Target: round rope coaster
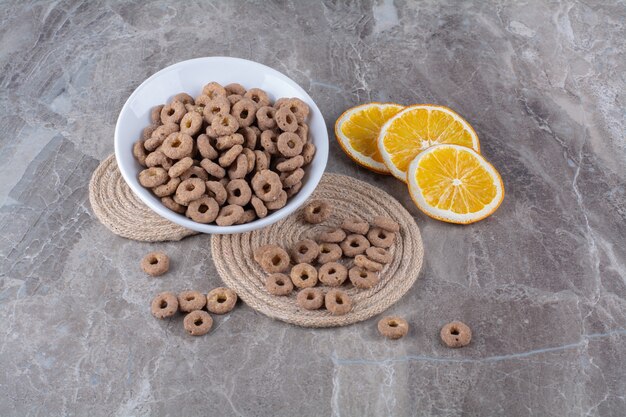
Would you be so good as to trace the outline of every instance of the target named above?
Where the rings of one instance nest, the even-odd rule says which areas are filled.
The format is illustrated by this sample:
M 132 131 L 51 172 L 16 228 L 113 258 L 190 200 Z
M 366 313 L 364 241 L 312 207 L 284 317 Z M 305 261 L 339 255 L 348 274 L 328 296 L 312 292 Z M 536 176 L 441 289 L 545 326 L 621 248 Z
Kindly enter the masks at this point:
M 270 317 L 305 327 L 329 327 L 346 325 L 367 319 L 382 312 L 399 300 L 411 287 L 417 279 L 422 265 L 423 249 L 420 231 L 413 218 L 399 202 L 385 192 L 366 183 L 347 176 L 326 173 L 310 199 L 323 199 L 333 204 L 333 215 L 329 220 L 319 225 L 306 224 L 302 219 L 301 209 L 287 218 L 263 229 L 237 235 L 213 235 L 211 243 L 213 260 L 224 283 L 235 291 L 242 300 L 254 309 Z M 347 315 L 334 316 L 324 309 L 313 311 L 301 309 L 296 304 L 296 291 L 289 296 L 274 296 L 269 294 L 264 286 L 267 275 L 253 259 L 253 250 L 265 244 L 277 244 L 286 249 L 290 248 L 298 241 L 305 238 L 312 238 L 330 226 L 338 226 L 345 217 L 356 216 L 370 221 L 375 215 L 386 215 L 396 220 L 402 226 L 394 244 L 389 250 L 394 259 L 380 271 L 380 283 L 369 290 L 359 290 L 351 286 L 344 288 L 353 300 L 353 308 Z
M 133 240 L 154 242 L 161 241 L 177 241 L 183 238 L 197 233 L 197 232 L 184 228 L 161 217 L 155 213 L 136 197 L 122 177 L 117 165 L 115 155 L 109 155 L 98 167 L 93 174 L 89 186 L 89 198 L 93 211 L 100 222 L 115 234 Z

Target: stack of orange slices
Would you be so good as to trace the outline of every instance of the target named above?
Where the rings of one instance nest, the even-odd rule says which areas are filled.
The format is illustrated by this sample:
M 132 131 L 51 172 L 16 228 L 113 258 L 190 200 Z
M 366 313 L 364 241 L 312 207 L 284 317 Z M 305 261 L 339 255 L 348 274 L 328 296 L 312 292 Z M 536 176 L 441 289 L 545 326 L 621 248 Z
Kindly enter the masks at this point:
M 467 224 L 477 222 L 492 214 L 498 208 L 504 197 L 504 186 L 499 173 L 480 153 L 480 144 L 476 133 L 468 122 L 455 112 L 444 106 L 422 104 L 405 107 L 391 103 L 370 103 L 350 108 L 341 115 L 335 125 L 336 138 L 347 155 L 360 165 L 376 172 L 390 174 L 407 183 L 411 197 L 419 209 L 429 216 L 450 223 Z

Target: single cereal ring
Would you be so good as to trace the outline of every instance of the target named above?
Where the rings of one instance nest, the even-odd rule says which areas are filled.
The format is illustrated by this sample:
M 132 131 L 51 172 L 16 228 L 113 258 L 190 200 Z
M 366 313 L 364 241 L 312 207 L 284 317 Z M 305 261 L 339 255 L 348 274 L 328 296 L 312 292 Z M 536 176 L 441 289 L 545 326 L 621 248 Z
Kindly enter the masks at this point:
M 167 170 L 171 168 L 172 164 L 172 160 L 164 155 L 161 151 L 157 150 L 148 154 L 145 159 L 145 163 L 148 168 L 153 167 L 161 167 Z
M 153 188 L 163 184 L 168 181 L 169 177 L 166 170 L 160 167 L 151 167 L 143 170 L 139 173 L 139 181 L 141 185 L 147 188 Z
M 219 151 L 223 151 L 231 148 L 236 145 L 244 145 L 244 139 L 242 135 L 238 133 L 234 133 L 234 134 L 218 137 L 216 141 L 215 148 Z
M 279 176 L 275 172 L 268 170 L 264 170 L 256 173 L 252 179 L 251 182 L 252 187 L 257 197 L 267 203 L 275 200 L 279 198 L 282 190 L 282 184 Z
M 305 221 L 312 224 L 318 224 L 328 219 L 332 214 L 332 209 L 330 205 L 324 201 L 320 200 L 315 200 L 308 204 L 303 210 L 303 216 Z
M 211 99 L 209 96 L 202 94 L 195 98 L 195 104 L 199 106 L 206 107 L 207 105 L 211 100 Z
M 286 205 L 288 196 L 287 197 L 287 193 L 283 190 L 282 189 L 277 199 L 273 201 L 269 201 L 265 203 L 267 209 L 272 210 L 278 210 L 282 208 Z
M 291 256 L 295 263 L 308 263 L 310 264 L 314 262 L 319 254 L 319 245 L 314 241 L 310 239 L 303 239 L 296 243 L 293 247 L 291 251 Z
M 245 206 L 250 200 L 252 196 L 252 191 L 249 186 L 248 182 L 243 179 L 235 179 L 230 181 L 226 187 L 227 195 L 228 195 L 227 200 L 228 204 L 241 206 Z
M 210 82 L 204 86 L 202 90 L 202 94 L 207 96 L 212 100 L 217 97 L 220 96 L 226 97 L 227 95 L 225 88 L 218 83 L 216 82 Z
M 373 246 L 366 250 L 366 254 L 369 259 L 376 262 L 384 265 L 390 263 L 393 259 L 392 255 L 385 249 Z
M 318 280 L 318 276 L 317 271 L 315 267 L 307 263 L 299 263 L 292 267 L 290 274 L 291 279 L 294 285 L 299 288 L 304 288 L 313 287 L 317 284 Z
M 322 291 L 318 288 L 304 288 L 298 292 L 296 300 L 297 305 L 302 308 L 308 310 L 316 310 L 322 307 L 324 303 L 324 295 Z
M 207 310 L 212 313 L 217 314 L 224 314 L 230 312 L 234 308 L 238 298 L 236 292 L 228 288 L 224 287 L 220 287 L 212 290 L 207 294 Z
M 204 181 L 208 181 L 208 175 L 206 171 L 201 167 L 195 166 L 193 166 L 190 168 L 182 174 L 181 173 L 180 179 L 184 181 L 185 180 L 192 178 L 198 178 Z
M 187 212 L 186 211 L 187 205 L 188 207 L 189 202 L 187 202 L 181 201 L 175 194 L 172 196 L 171 197 L 175 203 L 180 205 L 183 206 L 184 210 L 183 213 Z
M 184 103 L 178 101 L 174 101 L 164 106 L 161 111 L 161 121 L 163 125 L 170 123 L 174 123 L 178 124 L 186 113 L 186 109 Z
M 227 97 L 227 98 L 230 103 L 231 107 L 238 102 L 243 99 L 243 96 L 241 95 L 236 94 L 232 94 L 228 96 Z
M 282 132 L 278 137 L 276 145 L 279 153 L 287 158 L 290 158 L 300 154 L 303 148 L 303 142 L 297 134 L 288 132 Z
M 469 344 L 471 340 L 472 334 L 470 328 L 465 324 L 459 321 L 453 321 L 443 326 L 440 333 L 440 336 L 445 345 L 452 348 L 456 348 L 463 347 Z
M 199 199 L 204 193 L 206 189 L 205 183 L 202 179 L 198 178 L 190 178 L 181 182 L 177 188 L 176 193 L 177 199 L 183 202 L 188 203 L 195 200 Z
M 153 193 L 158 197 L 163 197 L 170 196 L 175 193 L 181 181 L 179 177 L 170 178 L 170 179 L 167 183 L 163 184 L 152 189 Z
M 194 142 L 192 137 L 190 135 L 180 132 L 176 132 L 171 134 L 166 138 L 161 147 L 161 151 L 168 157 L 174 159 L 181 159 L 192 154 Z
M 298 124 L 296 116 L 290 111 L 288 107 L 283 105 L 281 108 L 276 111 L 275 116 L 276 123 L 278 127 L 283 131 L 288 132 L 294 132 L 298 129 Z
M 389 232 L 394 233 L 399 232 L 400 228 L 399 223 L 388 217 L 384 216 L 375 216 L 372 222 L 373 225 Z
M 274 108 L 278 110 L 282 105 L 286 103 L 290 98 L 286 97 L 282 97 L 284 98 L 278 98 L 280 99 L 276 100 L 273 106 Z
M 133 155 L 140 165 L 146 167 L 146 162 L 145 162 L 147 155 L 146 148 L 145 150 L 144 144 L 145 140 L 138 140 L 133 144 L 133 148 L 132 151 Z
M 208 125 L 205 130 L 205 134 L 210 138 L 213 139 L 215 139 L 221 135 L 219 135 L 217 134 L 211 125 Z
M 255 196 L 252 196 L 250 202 L 258 218 L 263 218 L 267 216 L 268 212 L 268 210 L 262 200 Z
M 343 241 L 346 237 L 346 233 L 340 228 L 336 228 L 334 229 L 328 230 L 319 234 L 318 237 L 318 241 L 322 242 L 335 243 L 339 243 Z
M 293 284 L 290 278 L 286 275 L 282 273 L 275 273 L 270 275 L 266 278 L 265 285 L 268 292 L 273 295 L 281 296 L 285 296 L 290 294 L 293 290 Z
M 304 159 L 301 155 L 297 155 L 297 156 L 287 159 L 281 162 L 276 164 L 276 169 L 281 172 L 293 171 L 301 167 L 304 163 Z
M 243 98 L 232 105 L 230 114 L 236 119 L 240 126 L 247 127 L 252 125 L 256 118 L 257 107 L 256 103 L 249 99 Z
M 214 177 L 219 178 L 223 178 L 226 174 L 226 170 L 216 163 L 210 160 L 205 158 L 200 163 L 201 167 L 203 168 L 205 172 Z
M 388 316 L 382 318 L 378 323 L 377 327 L 379 332 L 384 336 L 390 339 L 395 340 L 404 337 L 408 332 L 409 326 L 406 320 L 400 317 L 394 316 Z
M 257 88 L 253 88 L 244 93 L 244 97 L 254 102 L 258 107 L 269 106 L 271 102 L 268 95 L 264 90 Z
M 165 105 L 159 105 L 152 108 L 150 113 L 150 117 L 151 123 L 156 124 L 161 124 L 161 112 L 164 106 Z
M 299 182 L 286 189 L 286 191 L 288 198 L 293 196 L 294 195 L 299 192 L 302 187 L 302 182 Z
M 155 151 L 158 147 L 162 145 L 163 141 L 171 134 L 175 132 L 178 132 L 180 128 L 178 124 L 172 123 L 162 125 L 155 129 L 152 134 L 150 139 L 146 140 L 144 144 L 145 149 L 149 151 Z
M 305 174 L 304 170 L 301 168 L 297 168 L 296 170 L 289 172 L 281 172 L 280 177 L 283 187 L 288 188 L 292 187 L 296 184 L 301 182 Z
M 195 336 L 200 336 L 205 334 L 209 332 L 212 327 L 213 323 L 213 319 L 206 311 L 200 310 L 194 310 L 186 315 L 183 321 L 183 325 L 188 334 Z
M 241 84 L 237 83 L 230 83 L 224 87 L 228 95 L 229 94 L 235 94 L 242 95 L 242 96 L 246 93 L 246 89 Z
M 182 119 L 180 123 L 180 132 L 185 133 L 191 136 L 195 136 L 201 130 L 203 122 L 203 117 L 197 111 L 193 111 L 185 114 Z
M 180 214 L 184 214 L 186 211 L 186 207 L 177 203 L 170 197 L 164 197 L 160 199 L 164 206 L 173 211 Z
M 278 149 L 277 145 L 278 139 L 278 133 L 273 129 L 271 130 L 266 130 L 261 133 L 260 140 L 261 145 L 265 151 L 272 155 L 278 154 Z
M 379 276 L 375 273 L 367 270 L 359 266 L 354 266 L 348 271 L 348 275 L 351 282 L 356 288 L 363 289 L 368 289 L 373 287 L 378 284 L 380 280 Z
M 199 223 L 206 224 L 213 222 L 217 218 L 220 208 L 216 200 L 203 194 L 201 197 L 190 202 L 186 211 L 186 216 Z
M 236 223 L 237 225 L 241 224 L 245 224 L 254 221 L 257 217 L 254 209 L 245 209 L 243 213 L 239 220 Z
M 325 307 L 331 314 L 336 315 L 343 315 L 347 313 L 351 310 L 352 306 L 352 301 L 350 297 L 345 292 L 341 290 L 334 289 L 326 293 L 325 300 Z
M 239 123 L 236 118 L 228 114 L 220 114 L 213 118 L 211 123 L 211 127 L 215 134 L 219 136 L 223 136 L 232 134 L 236 132 L 239 128 Z
M 228 167 L 236 160 L 238 156 L 242 153 L 243 149 L 242 145 L 235 145 L 229 149 L 220 156 L 218 160 L 219 165 L 224 168 Z
M 206 191 L 207 195 L 215 200 L 220 207 L 226 202 L 228 195 L 225 187 L 220 182 L 216 181 L 206 181 L 205 183 L 206 187 Z
M 275 109 L 271 107 L 266 105 L 259 108 L 256 113 L 257 125 L 262 130 L 272 129 L 276 127 L 275 115 L 276 111 Z
M 194 104 L 194 99 L 188 94 L 183 92 L 174 96 L 171 101 L 173 102 L 175 101 L 179 101 L 183 103 L 184 104 Z
M 360 255 L 356 255 L 354 260 L 354 264 L 360 267 L 369 271 L 375 272 L 379 272 L 383 269 L 383 265 L 370 259 L 361 253 Z
M 244 147 L 253 150 L 256 148 L 257 140 L 257 134 L 253 128 L 247 126 L 243 126 L 236 132 L 243 136 L 244 140 Z
M 227 171 L 228 175 L 231 180 L 240 179 L 244 178 L 248 172 L 248 159 L 246 155 L 242 153 L 238 155 L 235 161 L 231 165 Z M 245 151 L 250 149 L 244 148 Z
M 357 217 L 353 217 L 344 220 L 341 225 L 341 228 L 349 232 L 364 235 L 368 232 L 370 226 L 369 223 Z
M 195 310 L 199 310 L 203 309 L 206 304 L 206 297 L 201 293 L 197 291 L 191 291 L 190 290 L 181 292 L 178 296 L 178 301 L 179 311 L 183 312 L 188 313 Z
M 152 134 L 156 129 L 159 126 L 155 125 L 150 125 L 143 129 L 142 132 L 141 139 L 145 141 L 151 138 Z
M 217 217 L 215 221 L 218 226 L 230 226 L 236 223 L 240 219 L 243 214 L 243 207 L 236 205 L 226 205 L 221 208 Z
M 301 100 L 297 98 L 290 98 L 285 103 L 281 103 L 281 107 L 285 107 L 289 109 L 295 116 L 298 122 L 299 123 L 303 123 L 307 118 L 309 114 L 310 110 L 309 106 Z
M 251 172 L 255 169 L 256 156 L 253 150 L 246 147 L 244 147 L 242 153 L 246 156 L 247 162 L 246 166 L 247 166 L 246 174 Z
M 260 265 L 266 272 L 271 273 L 283 272 L 289 268 L 290 260 L 288 253 L 283 249 L 274 245 L 260 248 L 264 250 L 259 250 Z
M 303 146 L 303 147 L 301 155 L 303 156 L 304 160 L 304 165 L 308 165 L 313 159 L 316 152 L 316 148 L 314 144 L 310 142 L 306 142 Z
M 168 171 L 168 175 L 172 178 L 178 177 L 186 171 L 193 166 L 194 160 L 190 157 L 186 157 L 173 164 Z
M 253 252 L 253 257 L 256 262 L 260 264 L 263 256 L 266 252 L 268 250 L 272 248 L 276 247 L 276 245 L 268 244 L 259 247 L 255 250 Z
M 258 172 L 263 171 L 268 169 L 270 165 L 270 157 L 269 153 L 260 150 L 256 150 L 254 151 L 255 157 L 255 165 L 254 169 Z
M 333 287 L 341 286 L 346 280 L 348 275 L 348 271 L 346 267 L 342 264 L 337 262 L 328 262 L 321 266 L 318 272 L 319 280 L 325 285 Z
M 309 130 L 308 125 L 304 124 L 299 124 L 297 129 L 294 133 L 298 135 L 304 144 L 308 143 L 309 138 L 309 134 L 308 136 Z
M 320 248 L 320 253 L 317 260 L 321 264 L 323 264 L 340 260 L 343 254 L 342 248 L 338 245 L 339 244 L 322 242 L 319 246 Z
M 202 114 L 203 114 L 204 119 L 207 123 L 211 124 L 213 120 L 217 117 L 229 114 L 231 109 L 231 103 L 226 97 L 222 96 L 218 96 L 211 100 L 206 103 Z
M 144 256 L 141 262 L 141 267 L 144 272 L 153 277 L 162 275 L 169 270 L 169 258 L 166 253 L 160 252 L 151 252 Z
M 212 160 L 216 159 L 219 155 L 217 151 L 214 148 L 211 143 L 211 139 L 205 134 L 200 134 L 197 138 L 196 142 L 198 151 L 202 157 L 207 159 Z
M 344 255 L 350 257 L 354 257 L 357 255 L 364 253 L 366 249 L 370 247 L 370 242 L 363 236 L 359 234 L 349 234 L 346 238 L 340 245 Z
M 382 248 L 388 248 L 394 243 L 395 239 L 395 233 L 388 231 L 378 227 L 373 227 L 367 235 L 369 242 L 374 246 Z
M 178 300 L 175 294 L 171 292 L 162 292 L 155 296 L 151 303 L 151 312 L 154 317 L 159 319 L 163 319 L 171 317 L 178 311 Z

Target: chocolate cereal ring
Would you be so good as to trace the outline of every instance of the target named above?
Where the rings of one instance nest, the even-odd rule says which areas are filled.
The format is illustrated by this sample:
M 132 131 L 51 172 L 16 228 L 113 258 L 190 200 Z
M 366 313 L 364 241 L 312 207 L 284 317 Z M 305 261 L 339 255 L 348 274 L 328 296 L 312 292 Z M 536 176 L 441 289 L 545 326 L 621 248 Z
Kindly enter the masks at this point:
M 255 157 L 255 165 L 254 170 L 258 172 L 263 171 L 268 169 L 270 165 L 270 157 L 269 153 L 260 150 L 256 150 L 254 151 Z
M 322 265 L 318 271 L 318 275 L 319 281 L 328 286 L 334 287 L 341 286 L 346 280 L 348 275 L 348 271 L 346 267 L 340 263 L 336 262 L 329 262 Z
M 237 83 L 230 83 L 224 87 L 228 95 L 229 94 L 237 94 L 242 96 L 246 93 L 246 89 L 241 84 Z
M 304 288 L 298 292 L 296 300 L 297 305 L 302 308 L 308 310 L 316 310 L 322 307 L 324 303 L 324 295 L 322 291 L 318 288 Z
M 167 196 L 169 197 L 165 197 L 161 198 L 161 202 L 162 202 L 164 206 L 173 211 L 180 214 L 184 214 L 186 211 L 186 207 L 182 205 L 179 204 L 172 199 L 174 198 Z
M 301 182 L 304 177 L 305 173 L 303 169 L 297 168 L 296 170 L 289 172 L 281 172 L 280 177 L 283 187 L 288 188 L 292 187 L 296 184 Z
M 166 138 L 161 147 L 161 151 L 168 157 L 174 159 L 181 159 L 192 154 L 194 142 L 192 137 L 190 135 L 180 132 L 176 132 L 171 134 Z
M 254 210 L 255 209 L 245 209 L 242 215 L 236 223 L 237 225 L 242 224 L 248 223 L 254 221 L 256 218 L 256 214 Z
M 257 134 L 255 130 L 250 127 L 246 126 L 241 126 L 237 133 L 241 134 L 244 139 L 244 147 L 253 150 L 256 148 L 257 140 Z
M 384 248 L 388 248 L 394 243 L 395 239 L 395 233 L 388 231 L 378 227 L 374 227 L 367 233 L 367 238 L 372 245 L 377 247 Z
M 308 125 L 304 124 L 299 124 L 298 127 L 294 133 L 298 135 L 304 144 L 308 142 L 309 136 L 308 134 L 309 130 Z
M 390 339 L 395 340 L 404 337 L 408 333 L 409 327 L 407 321 L 400 317 L 394 316 L 388 316 L 381 319 L 378 323 L 377 327 L 379 332 L 384 336 Z
M 242 95 L 234 94 L 230 94 L 232 95 L 228 95 L 227 98 L 230 103 L 231 107 L 238 102 L 243 99 L 243 97 Z
M 166 183 L 156 187 L 152 189 L 153 193 L 158 197 L 163 197 L 170 196 L 175 193 L 181 181 L 180 178 L 176 177 L 172 178 L 170 176 L 170 180 Z
M 156 124 L 161 124 L 161 110 L 163 109 L 164 105 L 159 105 L 152 108 L 150 113 L 150 117 L 151 123 Z
M 256 160 L 256 156 L 253 150 L 246 147 L 244 147 L 242 151 L 242 155 L 243 153 L 246 157 L 247 161 L 247 166 L 246 173 L 249 173 L 253 171 L 255 167 Z
M 341 247 L 337 244 L 333 243 L 328 243 L 324 242 L 319 245 L 320 249 L 320 253 L 317 259 L 319 263 L 324 264 L 331 262 L 334 262 L 340 260 L 343 254 Z
M 293 196 L 294 195 L 299 192 L 302 187 L 302 182 L 299 182 L 290 187 L 285 189 L 285 190 L 287 194 L 288 198 Z
M 273 295 L 281 296 L 285 296 L 290 294 L 293 290 L 293 284 L 290 278 L 286 275 L 282 273 L 275 273 L 270 275 L 266 278 L 265 285 L 268 292 Z
M 227 171 L 230 179 L 232 180 L 244 178 L 248 172 L 248 159 L 246 155 L 242 151 L 242 153 L 238 155 L 235 161 L 231 165 Z M 245 151 L 250 149 L 244 148 Z
M 177 298 L 179 311 L 187 313 L 195 310 L 199 310 L 203 309 L 206 304 L 206 297 L 201 293 L 197 291 L 192 291 L 191 290 L 180 292 Z
M 249 99 L 243 98 L 232 105 L 231 111 L 231 115 L 236 119 L 240 126 L 247 127 L 251 125 L 255 121 L 256 115 L 257 107 L 256 103 Z
M 297 156 L 287 159 L 281 162 L 276 164 L 276 169 L 281 172 L 286 172 L 293 171 L 299 168 L 304 164 L 304 160 L 301 155 L 297 155 Z
M 243 214 L 244 209 L 240 206 L 231 204 L 224 206 L 220 209 L 219 214 L 215 221 L 218 226 L 230 226 L 236 223 L 240 219 Z
M 248 182 L 243 179 L 236 179 L 229 182 L 227 186 L 225 187 L 228 195 L 227 200 L 228 204 L 232 204 L 244 207 L 250 200 L 252 196 L 252 192 L 248 183 Z
M 230 312 L 234 308 L 238 298 L 236 293 L 232 290 L 228 288 L 224 287 L 220 287 L 212 290 L 207 294 L 207 310 L 212 313 L 217 314 L 224 314 Z
M 274 108 L 266 105 L 259 108 L 256 113 L 257 125 L 262 130 L 272 129 L 276 127 L 275 115 L 276 111 Z
M 281 190 L 277 199 L 265 203 L 267 209 L 272 210 L 278 210 L 282 208 L 286 205 L 288 196 L 287 197 L 287 193 L 283 190 Z
M 133 155 L 140 165 L 146 167 L 146 162 L 145 162 L 147 154 L 146 150 L 144 146 L 144 140 L 137 140 L 133 145 L 133 150 L 132 148 Z
M 459 321 L 454 321 L 445 325 L 444 325 L 440 332 L 440 336 L 444 344 L 452 348 L 458 348 L 463 347 L 469 344 L 471 340 L 472 334 L 470 328 L 465 324 Z
M 386 264 L 390 263 L 393 259 L 392 255 L 385 249 L 373 246 L 368 248 L 365 253 L 369 259 L 380 264 Z
M 175 294 L 171 292 L 162 292 L 155 296 L 151 303 L 151 312 L 154 317 L 159 319 L 163 319 L 171 317 L 178 311 L 178 300 Z
M 350 297 L 345 292 L 341 290 L 334 289 L 325 294 L 325 306 L 328 311 L 333 315 L 342 315 L 347 314 L 351 310 L 352 306 L 352 301 Z
M 213 320 L 210 315 L 206 311 L 200 310 L 194 310 L 186 315 L 183 321 L 183 326 L 187 333 L 193 336 L 200 336 L 205 334 L 209 332 L 213 324 Z
M 275 101 L 273 107 L 278 110 L 284 104 L 291 98 L 288 97 L 282 97 Z
M 205 130 L 205 134 L 210 138 L 213 139 L 215 139 L 221 135 L 219 135 L 217 134 L 211 125 L 208 125 Z
M 318 224 L 328 219 L 332 215 L 332 210 L 330 205 L 324 201 L 320 200 L 315 200 L 308 204 L 303 210 L 303 214 L 304 220 L 308 223 L 314 224 Z
M 208 181 L 208 175 L 206 171 L 201 167 L 195 166 L 193 166 L 190 168 L 182 174 L 181 175 L 179 179 L 184 180 L 192 178 L 198 178 L 204 181 Z
M 152 167 L 142 170 L 139 174 L 139 181 L 141 185 L 147 188 L 153 188 L 165 183 L 169 178 L 166 170 L 160 167 Z
M 304 161 L 304 165 L 308 165 L 313 159 L 316 152 L 316 148 L 314 144 L 310 142 L 306 142 L 303 146 L 302 152 L 301 154 L 303 157 Z
M 298 128 L 298 124 L 296 116 L 290 111 L 288 107 L 283 105 L 281 108 L 276 111 L 275 116 L 276 124 L 282 131 L 287 132 L 295 132 Z
M 217 218 L 220 208 L 216 200 L 203 194 L 201 197 L 190 202 L 186 211 L 186 215 L 194 221 L 199 223 L 206 224 L 213 222 Z
M 211 140 L 206 134 L 202 134 L 197 137 L 196 142 L 198 151 L 202 157 L 211 160 L 213 160 L 217 158 L 219 154 L 211 144 Z
M 218 181 L 206 181 L 205 183 L 206 187 L 206 191 L 207 195 L 215 200 L 220 207 L 226 202 L 228 195 L 227 191 L 223 184 Z
M 205 158 L 200 163 L 201 167 L 203 168 L 205 172 L 212 176 L 216 178 L 223 178 L 226 174 L 225 169 L 218 164 L 210 160 Z
M 155 131 L 158 126 L 156 125 L 150 125 L 142 130 L 142 132 L 141 139 L 145 141 L 146 140 L 150 138 L 151 138 L 152 133 Z
M 297 134 L 289 132 L 282 132 L 278 137 L 276 145 L 279 153 L 287 158 L 290 158 L 300 154 L 303 148 L 303 142 Z
M 385 216 L 376 216 L 372 221 L 373 225 L 389 232 L 394 233 L 399 232 L 401 226 L 397 222 L 390 218 Z
M 278 154 L 278 149 L 277 145 L 278 139 L 278 133 L 274 130 L 266 130 L 261 133 L 260 140 L 261 145 L 265 151 L 272 155 Z
M 176 192 L 176 196 L 179 201 L 186 203 L 190 203 L 191 201 L 199 199 L 204 193 L 206 188 L 205 182 L 199 178 L 190 178 L 181 182 L 177 188 Z
M 218 160 L 219 165 L 225 168 L 230 166 L 237 158 L 241 154 L 243 150 L 242 145 L 235 145 L 229 149 L 220 156 Z
M 223 151 L 231 148 L 236 145 L 244 145 L 244 139 L 242 135 L 238 133 L 234 133 L 229 135 L 218 137 L 215 144 L 215 148 L 219 151 Z
M 285 102 L 281 104 L 281 108 L 287 108 L 294 114 L 296 118 L 298 123 L 303 123 L 307 118 L 309 114 L 310 110 L 309 106 L 301 100 L 297 98 L 290 98 Z
M 267 203 L 275 200 L 279 197 L 282 190 L 282 184 L 279 175 L 269 170 L 263 170 L 255 174 L 251 181 L 251 184 L 255 194 L 262 200 Z
M 267 273 L 274 273 L 283 272 L 289 268 L 290 260 L 288 253 L 283 249 L 274 245 L 263 247 L 261 247 L 259 251 L 260 265 Z
M 322 242 L 335 243 L 339 243 L 343 241 L 346 237 L 346 233 L 340 228 L 336 228 L 334 229 L 328 230 L 319 234 L 318 237 L 318 241 Z
M 268 213 L 268 209 L 267 208 L 262 200 L 255 196 L 252 196 L 250 202 L 253 207 L 258 218 L 262 218 L 266 217 Z
M 341 225 L 341 228 L 349 232 L 364 235 L 368 232 L 370 226 L 367 222 L 357 217 L 352 217 L 354 218 L 349 218 L 344 220 Z
M 370 259 L 366 256 L 362 254 L 356 256 L 354 260 L 354 264 L 360 267 L 369 271 L 375 272 L 379 272 L 383 269 L 383 265 Z
M 193 166 L 194 160 L 190 157 L 185 157 L 172 165 L 168 171 L 168 175 L 172 178 L 178 177 L 186 171 Z
M 263 90 L 259 88 L 253 88 L 245 92 L 244 97 L 252 101 L 259 107 L 265 106 L 269 106 L 271 102 L 267 93 Z
M 141 267 L 144 272 L 153 277 L 162 275 L 169 270 L 169 258 L 166 253 L 160 252 L 151 252 L 144 256 L 141 262 Z
M 178 124 L 186 113 L 186 109 L 184 103 L 178 101 L 174 101 L 164 106 L 161 111 L 161 121 L 163 125 L 174 123 Z
M 157 150 L 148 154 L 145 159 L 145 163 L 147 167 L 161 167 L 167 170 L 171 168 L 172 164 L 172 160 L 164 155 L 162 152 Z
M 344 255 L 350 257 L 354 257 L 357 255 L 364 253 L 366 249 L 370 247 L 370 242 L 363 236 L 359 234 L 349 234 L 346 238 L 340 245 Z
M 373 287 L 378 284 L 380 280 L 379 276 L 375 273 L 367 270 L 359 266 L 354 266 L 348 271 L 348 275 L 351 282 L 356 288 L 363 289 L 368 289 Z
M 222 96 L 218 96 L 209 101 L 205 104 L 204 109 L 202 113 L 204 119 L 207 123 L 211 124 L 213 120 L 217 117 L 229 114 L 231 109 L 231 103 L 226 97 Z
M 202 94 L 207 96 L 212 100 L 217 97 L 220 96 L 226 97 L 227 95 L 225 88 L 218 83 L 216 82 L 210 82 L 204 86 L 202 90 Z
M 183 92 L 176 95 L 172 98 L 172 102 L 176 101 L 180 101 L 184 104 L 194 104 L 194 99 L 188 94 Z
M 195 103 L 197 106 L 206 107 L 206 106 L 211 100 L 211 98 L 209 96 L 202 94 L 195 98 Z
M 319 254 L 319 245 L 314 241 L 310 239 L 303 239 L 296 243 L 293 247 L 291 251 L 291 256 L 295 263 L 308 263 L 310 264 L 314 262 Z
M 151 138 L 147 140 L 144 144 L 145 149 L 149 151 L 155 151 L 158 147 L 162 145 L 163 141 L 171 134 L 175 132 L 178 132 L 180 128 L 178 124 L 172 123 L 168 123 L 170 124 L 165 124 L 158 127 L 152 132 Z
M 194 136 L 200 131 L 202 127 L 203 119 L 201 115 L 194 111 L 193 112 L 189 112 L 184 115 L 180 123 L 180 132 L 185 133 L 189 135 Z
M 210 124 L 212 129 L 218 137 L 221 136 L 229 135 L 236 132 L 240 126 L 238 120 L 234 117 L 229 114 L 215 116 Z
M 316 268 L 311 265 L 307 263 L 299 263 L 292 267 L 290 274 L 291 279 L 295 287 L 302 288 L 314 287 L 318 281 L 318 276 Z

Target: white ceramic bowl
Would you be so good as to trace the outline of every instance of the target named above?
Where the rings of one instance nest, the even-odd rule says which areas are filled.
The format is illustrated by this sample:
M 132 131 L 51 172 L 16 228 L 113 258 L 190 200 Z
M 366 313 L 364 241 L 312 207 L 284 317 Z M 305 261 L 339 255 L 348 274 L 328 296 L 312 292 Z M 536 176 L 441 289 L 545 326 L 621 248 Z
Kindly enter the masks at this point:
M 116 158 L 121 174 L 134 193 L 149 207 L 161 216 L 184 227 L 205 233 L 227 234 L 246 232 L 267 226 L 291 214 L 306 201 L 318 184 L 326 167 L 329 146 L 326 126 L 321 112 L 309 95 L 292 80 L 283 74 L 262 64 L 242 59 L 227 57 L 205 57 L 177 63 L 161 70 L 144 81 L 130 96 L 122 108 L 116 125 L 114 142 Z M 315 145 L 317 150 L 313 160 L 305 169 L 302 188 L 296 195 L 289 199 L 287 205 L 264 218 L 246 224 L 230 226 L 223 226 L 200 224 L 170 210 L 163 205 L 160 200 L 138 182 L 138 174 L 143 169 L 134 158 L 132 152 L 133 143 L 140 137 L 142 129 L 150 124 L 150 111 L 154 106 L 168 102 L 176 93 L 185 92 L 195 97 L 201 93 L 202 87 L 210 81 L 216 81 L 224 85 L 235 82 L 239 83 L 248 88 L 256 87 L 265 90 L 273 100 L 282 97 L 297 97 L 307 103 L 311 109 L 308 121 L 310 139 Z

